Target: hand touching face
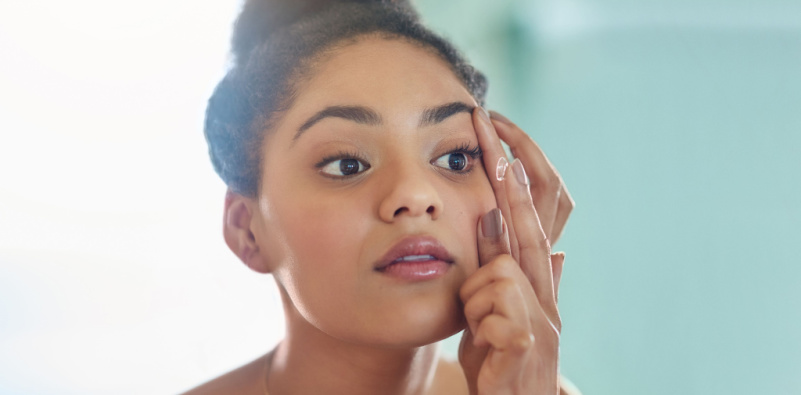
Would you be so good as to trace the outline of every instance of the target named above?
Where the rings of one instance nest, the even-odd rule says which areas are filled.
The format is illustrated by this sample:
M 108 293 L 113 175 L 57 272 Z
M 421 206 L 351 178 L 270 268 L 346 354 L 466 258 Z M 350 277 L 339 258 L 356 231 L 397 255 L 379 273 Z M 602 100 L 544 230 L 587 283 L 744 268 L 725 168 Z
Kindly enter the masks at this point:
M 426 345 L 460 331 L 464 324 L 458 292 L 467 277 L 479 267 L 475 225 L 481 215 L 496 205 L 480 156 L 479 144 L 471 117 L 476 103 L 445 62 L 428 51 L 402 41 L 368 38 L 339 49 L 316 66 L 311 79 L 302 83 L 292 106 L 265 142 L 261 189 L 254 203 L 253 242 L 268 269 L 276 277 L 299 325 L 354 343 L 396 345 Z
M 488 169 L 495 168 L 495 173 L 490 175 L 498 206 L 480 220 L 478 236 L 480 269 L 468 278 L 460 292 L 468 325 L 460 346 L 460 360 L 472 394 L 555 394 L 559 392 L 558 373 L 559 339 L 562 325 L 557 306 L 558 290 L 564 259 L 564 253 L 551 254 L 549 236 L 555 240 L 559 235 L 573 204 L 560 178 L 534 142 L 514 125 L 504 119 L 497 128 L 505 131 L 498 133 L 483 109 L 477 109 L 474 115 L 478 136 L 484 151 L 484 162 Z M 517 157 L 509 166 L 498 137 L 502 133 Z M 560 204 L 564 212 L 558 212 Z

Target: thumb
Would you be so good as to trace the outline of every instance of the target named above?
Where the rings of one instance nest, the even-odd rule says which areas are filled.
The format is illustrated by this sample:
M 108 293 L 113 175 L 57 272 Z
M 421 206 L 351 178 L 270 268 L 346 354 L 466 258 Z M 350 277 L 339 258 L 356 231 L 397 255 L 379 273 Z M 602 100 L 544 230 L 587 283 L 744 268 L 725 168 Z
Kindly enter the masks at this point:
M 487 264 L 500 254 L 511 254 L 511 249 L 509 243 L 509 238 L 507 228 L 500 209 L 494 208 L 482 217 L 479 224 L 478 235 L 478 243 L 479 267 Z

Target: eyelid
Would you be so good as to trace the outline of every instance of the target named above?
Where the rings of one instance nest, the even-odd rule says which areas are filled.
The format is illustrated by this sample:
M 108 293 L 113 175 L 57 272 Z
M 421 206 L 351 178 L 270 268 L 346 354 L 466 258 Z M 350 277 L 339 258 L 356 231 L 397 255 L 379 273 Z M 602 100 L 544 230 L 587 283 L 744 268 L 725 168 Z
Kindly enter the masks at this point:
M 436 157 L 431 163 L 440 168 L 458 174 L 466 174 L 471 171 L 476 161 L 480 160 L 483 154 L 483 153 L 479 145 L 472 145 L 469 143 L 463 143 L 455 148 L 449 150 L 443 154 Z M 464 170 L 455 170 L 433 164 L 441 158 L 448 155 L 454 154 L 455 153 L 460 153 L 465 155 L 468 159 L 468 163 Z
M 319 173 L 325 177 L 337 180 L 343 180 L 358 176 L 370 169 L 371 165 L 356 152 L 340 151 L 335 154 L 327 156 L 313 166 L 318 169 Z M 335 175 L 322 171 L 325 167 L 332 163 L 344 159 L 353 159 L 359 162 L 364 168 L 364 170 L 348 175 Z
M 352 151 L 343 151 L 325 157 L 314 165 L 320 174 L 326 177 L 338 180 L 343 180 L 358 176 L 364 173 L 372 167 L 369 162 L 362 157 L 358 152 Z M 463 142 L 440 155 L 430 162 L 437 167 L 451 172 L 457 174 L 466 174 L 470 172 L 477 161 L 481 159 L 483 153 L 479 145 L 467 142 Z M 353 174 L 340 176 L 328 173 L 322 171 L 325 167 L 336 161 L 345 159 L 353 159 L 359 162 L 364 168 L 363 170 Z M 460 153 L 465 155 L 468 159 L 468 164 L 463 170 L 455 170 L 433 164 L 444 156 L 453 154 Z

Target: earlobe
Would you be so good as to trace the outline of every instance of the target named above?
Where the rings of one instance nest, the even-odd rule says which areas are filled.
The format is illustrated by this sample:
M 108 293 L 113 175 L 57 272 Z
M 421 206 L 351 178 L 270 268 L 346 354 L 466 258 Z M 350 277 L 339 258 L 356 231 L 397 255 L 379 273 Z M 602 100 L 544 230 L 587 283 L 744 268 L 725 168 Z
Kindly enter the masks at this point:
M 229 189 L 226 194 L 224 210 L 223 229 L 224 236 L 226 243 L 233 253 L 239 257 L 241 261 L 247 265 L 250 269 L 260 273 L 269 273 L 271 270 L 263 253 L 260 249 L 252 229 L 255 221 L 254 203 L 252 199 L 246 197 L 234 192 Z

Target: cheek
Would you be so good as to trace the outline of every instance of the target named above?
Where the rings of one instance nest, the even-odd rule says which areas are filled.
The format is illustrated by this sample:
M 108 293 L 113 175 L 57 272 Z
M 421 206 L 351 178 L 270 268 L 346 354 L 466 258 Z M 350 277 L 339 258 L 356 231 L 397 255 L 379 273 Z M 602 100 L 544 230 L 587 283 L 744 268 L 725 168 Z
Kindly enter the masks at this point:
M 362 251 L 361 247 L 368 231 L 366 219 L 370 217 L 362 205 L 347 199 L 323 198 L 318 194 L 302 193 L 298 189 L 295 194 L 285 193 L 292 189 L 287 187 L 284 191 L 285 196 L 273 206 L 275 230 L 281 233 L 283 253 L 273 274 L 287 292 L 293 306 L 304 319 L 325 332 L 338 337 L 347 337 L 350 326 L 357 319 L 356 312 L 363 295 L 359 294 L 359 283 L 363 278 L 358 262 Z
M 477 269 L 477 229 L 480 218 L 496 206 L 495 196 L 491 185 L 482 170 L 468 183 L 450 188 L 443 194 L 443 202 L 445 209 L 445 216 L 454 229 L 462 229 L 454 234 L 459 240 L 459 244 L 467 248 L 467 252 L 476 262 L 475 266 Z
M 365 212 L 364 204 L 344 199 L 314 197 L 308 196 L 291 199 L 285 204 L 280 215 L 282 224 L 281 228 L 285 233 L 288 250 L 297 266 L 293 269 L 305 278 L 297 280 L 315 282 L 321 278 L 336 280 L 334 284 L 346 284 L 353 281 L 353 275 L 357 268 L 354 262 L 358 261 L 361 250 L 361 245 L 368 231 L 369 223 L 369 213 Z
M 483 168 L 474 170 L 475 175 L 469 183 L 465 184 L 462 192 L 455 195 L 455 200 L 454 204 L 459 204 L 463 211 L 462 215 L 470 218 L 473 222 L 473 228 L 476 230 L 479 218 L 497 206 L 494 192 Z

